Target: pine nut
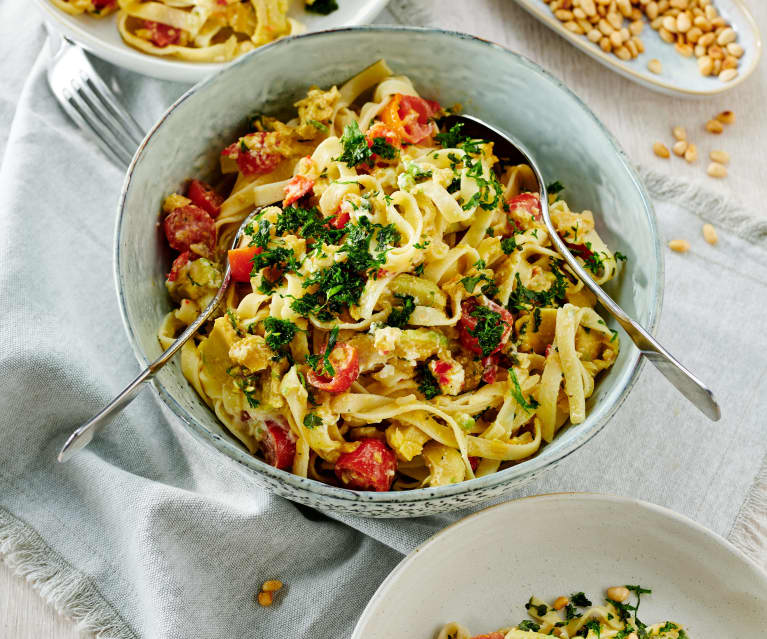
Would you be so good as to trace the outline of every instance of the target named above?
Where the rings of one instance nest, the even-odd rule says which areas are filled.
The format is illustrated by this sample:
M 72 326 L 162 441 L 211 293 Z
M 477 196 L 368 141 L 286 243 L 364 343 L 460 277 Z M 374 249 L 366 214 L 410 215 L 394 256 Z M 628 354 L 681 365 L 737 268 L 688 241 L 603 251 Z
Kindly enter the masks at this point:
M 681 239 L 675 239 L 668 242 L 668 247 L 672 250 L 676 252 L 682 253 L 686 253 L 690 249 L 690 245 L 688 241 Z
M 573 20 L 574 16 L 572 12 L 564 9 L 559 10 L 554 12 L 554 14 L 560 21 L 564 22 L 568 21 Z
M 693 19 L 693 24 L 704 32 L 707 33 L 711 31 L 711 24 L 706 18 L 701 16 L 698 16 Z M 713 42 L 713 36 L 712 39 Z
M 572 21 L 567 21 L 563 25 L 566 29 L 571 32 L 579 35 L 583 35 L 584 31 L 576 22 Z
M 623 42 L 622 35 L 620 31 L 614 31 L 609 38 L 611 43 L 616 49 L 622 46 Z
M 704 10 L 706 17 L 709 21 L 714 20 L 717 16 L 718 18 L 718 13 L 714 6 L 710 6 L 712 5 L 707 5 Z
M 718 240 L 718 236 L 716 231 L 714 227 L 710 224 L 707 223 L 702 226 L 702 231 L 704 239 L 708 244 L 713 245 L 717 244 Z
M 596 16 L 596 7 L 593 0 L 581 0 L 580 5 L 583 10 L 587 16 Z
M 722 49 L 717 45 L 711 45 L 708 49 L 708 55 L 714 60 L 720 59 L 720 60 L 724 58 L 724 53 Z
M 633 39 L 629 40 L 625 43 L 625 46 L 629 51 L 631 55 L 632 59 L 637 57 L 639 55 L 639 51 L 637 45 Z
M 631 34 L 635 36 L 641 34 L 642 30 L 643 30 L 644 24 L 641 20 L 637 20 L 630 23 L 629 28 Z
M 650 22 L 651 27 L 655 30 L 659 30 L 662 26 L 662 22 L 663 18 L 659 16 L 654 19 Z
M 687 141 L 683 140 L 675 142 L 672 148 L 673 153 L 679 157 L 683 157 L 687 149 L 688 145 Z
M 665 145 L 660 142 L 655 142 L 653 145 L 653 151 L 658 157 L 665 158 L 670 158 L 670 153 L 668 149 Z
M 678 53 L 685 57 L 691 57 L 693 54 L 693 47 L 688 44 L 678 42 L 675 44 L 675 48 Z
M 623 16 L 618 13 L 608 13 L 607 20 L 612 27 L 617 30 L 622 29 L 623 20 Z
M 735 115 L 733 111 L 729 110 L 721 111 L 716 117 L 716 121 L 717 120 L 725 124 L 731 124 L 735 122 Z
M 730 158 L 729 154 L 725 151 L 721 150 L 712 150 L 709 155 L 710 159 L 715 162 L 725 165 L 729 163 Z
M 729 54 L 737 58 L 741 58 L 744 52 L 744 48 L 739 44 L 734 42 L 728 44 L 726 48 Z
M 687 148 L 684 154 L 684 160 L 691 164 L 697 161 L 698 155 L 697 150 L 697 146 L 693 143 L 689 143 Z
M 710 177 L 719 178 L 723 178 L 727 176 L 727 169 L 724 165 L 717 162 L 711 162 L 707 169 L 707 173 Z
M 702 31 L 697 27 L 692 27 L 686 34 L 687 41 L 692 44 L 696 44 L 702 36 Z
M 735 69 L 738 64 L 738 59 L 733 56 L 728 55 L 722 62 L 722 69 Z
M 671 33 L 676 33 L 677 29 L 676 20 L 671 16 L 665 16 L 662 22 L 662 25 L 665 30 Z
M 612 46 L 608 37 L 603 37 L 600 41 L 599 43 L 602 50 L 606 52 L 610 52 L 612 48 Z
M 645 48 L 642 40 L 638 37 L 633 37 L 630 41 L 634 43 L 637 50 L 640 54 L 645 52 Z
M 736 33 L 732 28 L 728 27 L 721 32 L 717 38 L 717 42 L 720 46 L 724 46 L 735 41 L 737 37 Z
M 615 55 L 621 59 L 627 61 L 631 59 L 631 54 L 629 50 L 624 46 L 622 46 L 614 51 Z
M 579 7 L 573 10 L 573 16 L 577 19 L 581 20 L 586 18 L 587 17 L 584 11 Z
M 601 19 L 598 24 L 597 27 L 602 34 L 606 36 L 610 36 L 615 30 L 605 19 Z
M 724 69 L 718 75 L 719 79 L 723 82 L 728 82 L 732 80 L 739 75 L 737 69 Z
M 280 590 L 283 586 L 283 583 L 279 580 L 267 580 L 262 586 L 261 590 L 265 592 L 271 592 Z
M 687 133 L 685 128 L 681 126 L 674 126 L 672 129 L 672 135 L 674 139 L 678 141 L 687 140 Z
M 717 29 L 721 27 L 727 27 L 727 23 L 726 23 L 725 19 L 720 16 L 711 21 L 712 28 Z
M 646 5 L 645 12 L 649 20 L 653 20 L 658 17 L 658 6 L 656 2 L 652 1 Z
M 587 37 L 590 41 L 594 43 L 598 43 L 602 37 L 602 36 L 601 32 L 597 29 L 593 29 L 587 33 Z
M 712 59 L 708 56 L 703 56 L 698 59 L 698 66 L 700 73 L 704 76 L 708 76 L 712 73 L 713 67 L 713 63 Z
M 676 28 L 679 33 L 685 33 L 689 31 L 692 26 L 690 16 L 686 13 L 682 13 L 677 16 L 676 23 Z
M 714 59 L 713 61 L 713 65 L 712 74 L 718 76 L 719 76 L 721 70 L 721 66 L 722 60 L 720 59 Z
M 705 47 L 709 46 L 713 43 L 715 39 L 715 35 L 712 33 L 706 33 L 699 38 L 698 43 L 699 44 Z
M 559 596 L 554 602 L 552 607 L 556 610 L 560 610 L 566 606 L 569 602 L 569 598 L 565 596 Z
M 647 66 L 649 70 L 653 73 L 658 74 L 662 74 L 662 63 L 657 59 L 654 58 L 649 61 Z
M 632 8 L 630 0 L 617 0 L 617 7 L 620 12 L 624 17 L 629 18 L 632 12 Z
M 673 33 L 662 27 L 659 30 L 659 35 L 665 42 L 669 43 L 673 43 L 675 40 Z
M 260 591 L 257 597 L 258 603 L 262 606 L 267 607 L 272 605 L 273 601 L 273 596 L 272 592 L 268 592 Z
M 721 134 L 724 128 L 721 122 L 715 119 L 712 119 L 705 123 L 705 129 L 709 132 L 715 134 Z

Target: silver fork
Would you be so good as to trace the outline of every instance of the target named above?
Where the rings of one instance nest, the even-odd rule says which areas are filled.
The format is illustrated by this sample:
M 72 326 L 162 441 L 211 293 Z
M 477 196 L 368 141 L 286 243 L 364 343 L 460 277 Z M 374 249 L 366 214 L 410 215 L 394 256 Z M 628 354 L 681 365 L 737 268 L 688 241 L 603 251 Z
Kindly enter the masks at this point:
M 48 83 L 58 102 L 73 121 L 94 140 L 107 156 L 122 167 L 127 167 L 144 136 L 143 130 L 111 90 L 101 79 L 80 47 L 62 36 L 46 23 L 52 55 L 47 71 Z

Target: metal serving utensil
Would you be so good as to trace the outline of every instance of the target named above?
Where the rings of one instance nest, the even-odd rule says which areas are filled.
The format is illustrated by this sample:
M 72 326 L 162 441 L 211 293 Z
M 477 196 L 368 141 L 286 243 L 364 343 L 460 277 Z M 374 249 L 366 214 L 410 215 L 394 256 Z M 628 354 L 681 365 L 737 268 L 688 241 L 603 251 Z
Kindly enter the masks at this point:
M 550 218 L 546 186 L 540 171 L 532 157 L 518 142 L 503 132 L 475 117 L 466 115 L 454 115 L 447 118 L 445 123 L 449 127 L 461 122 L 463 126 L 462 132 L 471 137 L 494 142 L 495 154 L 514 163 L 527 164 L 532 168 L 538 182 L 542 216 L 550 237 L 556 249 L 571 269 L 596 297 L 602 305 L 617 321 L 639 349 L 641 354 L 652 362 L 656 367 L 681 394 L 711 420 L 718 421 L 721 416 L 720 408 L 711 390 L 667 351 L 650 333 L 634 320 L 598 285 L 577 261 L 557 233 Z
M 188 326 L 176 340 L 156 359 L 152 362 L 118 395 L 96 415 L 72 432 L 57 457 L 59 462 L 67 461 L 79 450 L 88 445 L 96 433 L 109 423 L 143 390 L 144 386 L 179 350 L 200 328 L 211 316 L 220 304 L 231 281 L 231 270 L 227 259 L 222 283 L 214 297 L 194 322 Z M 236 248 L 247 225 L 263 207 L 259 207 L 249 214 L 242 222 L 231 244 L 232 249 Z

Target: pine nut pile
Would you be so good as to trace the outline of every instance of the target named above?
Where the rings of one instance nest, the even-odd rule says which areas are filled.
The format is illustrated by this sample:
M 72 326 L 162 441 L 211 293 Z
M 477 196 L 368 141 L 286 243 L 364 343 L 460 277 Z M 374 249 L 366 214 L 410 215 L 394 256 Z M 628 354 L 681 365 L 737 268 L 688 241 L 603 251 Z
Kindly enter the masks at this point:
M 573 33 L 585 36 L 604 51 L 615 55 L 625 61 L 636 58 L 646 50 L 640 36 L 644 26 L 644 15 L 666 43 L 673 44 L 680 55 L 697 58 L 698 68 L 702 76 L 716 76 L 723 82 L 732 81 L 738 74 L 737 68 L 744 49 L 737 41 L 737 33 L 718 12 L 711 0 L 543 0 L 566 29 Z M 662 64 L 658 59 L 648 61 L 648 69 L 657 74 L 662 74 Z

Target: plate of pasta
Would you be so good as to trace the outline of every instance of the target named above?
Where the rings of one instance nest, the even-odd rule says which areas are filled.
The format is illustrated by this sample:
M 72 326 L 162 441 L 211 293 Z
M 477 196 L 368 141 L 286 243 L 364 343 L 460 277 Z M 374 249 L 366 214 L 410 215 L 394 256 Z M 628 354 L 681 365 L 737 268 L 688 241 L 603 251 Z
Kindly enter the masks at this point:
M 168 80 L 193 83 L 211 74 L 233 59 L 275 40 L 300 33 L 371 22 L 389 0 L 222 0 L 36 0 L 47 18 L 54 21 L 62 33 L 98 56 L 113 63 L 143 74 Z
M 166 347 L 196 318 L 220 285 L 228 266 L 233 281 L 216 315 L 183 350 L 178 365 L 158 377 L 161 394 L 193 430 L 283 494 L 310 503 L 376 515 L 422 514 L 498 494 L 559 459 L 592 436 L 624 395 L 637 365 L 632 347 L 622 347 L 618 331 L 600 314 L 592 297 L 554 251 L 540 217 L 539 185 L 529 167 L 495 155 L 492 146 L 442 122 L 468 97 L 425 78 L 426 70 L 377 56 L 382 43 L 408 36 L 439 46 L 464 40 L 428 30 L 357 29 L 290 40 L 308 45 L 318 58 L 317 66 L 339 69 L 323 81 L 320 70 L 293 84 L 283 76 L 260 108 L 238 95 L 239 80 L 219 80 L 217 103 L 240 112 L 235 122 L 213 115 L 215 135 L 202 145 L 175 127 L 187 104 L 190 119 L 206 119 L 194 90 L 179 102 L 149 136 L 127 178 L 117 236 L 117 264 L 121 301 L 132 340 L 140 325 L 142 359 Z M 547 188 L 558 233 L 604 286 L 620 299 L 623 280 L 635 289 L 623 299 L 652 321 L 658 302 L 656 272 L 646 267 L 658 258 L 653 233 L 628 245 L 575 188 L 564 187 L 555 178 L 579 185 L 573 169 L 561 163 Z M 351 50 L 370 50 L 368 65 L 338 61 L 324 43 L 352 40 Z M 649 262 L 637 265 L 637 245 L 647 241 Z M 170 173 L 152 148 L 178 159 Z M 248 215 L 253 215 L 235 247 L 232 237 Z M 640 191 L 637 225 L 649 211 Z M 155 259 L 148 261 L 142 247 L 155 246 Z
M 404 559 L 376 591 L 357 624 L 351 639 L 383 639 L 390 636 L 430 639 L 540 639 L 544 637 L 599 639 L 686 639 L 724 637 L 742 639 L 759 636 L 767 604 L 767 574 L 724 539 L 678 513 L 649 503 L 615 496 L 574 493 L 536 496 L 494 506 L 464 518 L 435 535 Z

